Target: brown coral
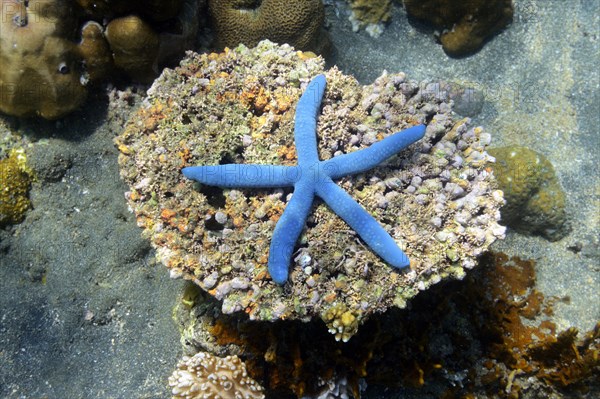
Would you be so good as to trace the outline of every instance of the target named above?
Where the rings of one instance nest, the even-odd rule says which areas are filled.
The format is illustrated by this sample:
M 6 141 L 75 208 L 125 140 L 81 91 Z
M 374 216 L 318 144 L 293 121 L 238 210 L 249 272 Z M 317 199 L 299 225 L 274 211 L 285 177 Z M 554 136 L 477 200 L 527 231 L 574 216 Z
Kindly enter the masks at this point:
M 131 15 L 132 16 L 123 17 L 112 20 L 107 26 L 105 34 L 113 54 L 115 66 L 121 69 L 131 76 L 135 76 L 141 81 L 149 82 L 157 75 L 157 67 L 156 63 L 159 50 L 159 36 L 150 25 L 137 16 Z
M 76 21 L 69 2 L 62 0 L 33 0 L 28 2 L 16 1 L 3 2 L 0 12 L 0 59 L 2 67 L 0 71 L 0 110 L 16 116 L 27 116 L 38 115 L 50 119 L 58 118 L 78 107 L 86 98 L 84 71 L 80 68 L 82 59 L 75 44 L 69 40 L 75 29 Z
M 517 146 L 508 146 L 490 149 L 489 153 L 496 158 L 496 162 L 490 164 L 498 180 L 500 189 L 504 192 L 506 204 L 502 209 L 502 220 L 511 227 L 521 232 L 532 234 L 540 234 L 549 240 L 554 241 L 561 239 L 569 232 L 570 228 L 566 212 L 566 196 L 560 185 L 551 162 L 541 154 L 525 147 Z
M 255 47 L 260 40 L 267 39 L 282 44 L 287 43 L 301 50 L 322 51 L 326 40 L 321 29 L 324 21 L 324 9 L 321 0 L 209 0 L 209 12 L 216 31 L 218 47 L 234 47 L 241 43 L 249 47 Z
M 224 358 L 220 358 L 205 352 L 201 352 L 191 357 L 186 356 L 178 363 L 177 368 L 169 379 L 169 384 L 172 389 L 173 399 L 237 399 L 241 398 L 250 399 L 264 399 L 263 388 L 255 381 L 248 377 L 245 364 L 236 356 L 228 356 Z
M 89 21 L 81 28 L 81 41 L 79 45 L 79 50 L 85 61 L 85 67 L 91 81 L 99 81 L 107 77 L 113 66 L 113 60 L 111 50 L 104 36 L 102 26 L 98 23 L 94 21 Z
M 413 17 L 427 21 L 437 28 L 444 30 L 440 38 L 444 51 L 448 54 L 454 56 L 464 56 L 478 51 L 489 38 L 500 31 L 512 21 L 513 11 L 512 0 L 475 0 L 471 1 L 455 0 L 405 0 L 404 3 L 408 14 Z
M 115 70 L 123 72 L 134 80 L 147 82 L 157 76 L 159 66 L 174 62 L 191 46 L 198 30 L 198 10 L 205 5 L 205 0 L 134 1 L 40 0 L 22 1 L 3 1 L 0 11 L 0 59 L 2 67 L 0 71 L 0 111 L 17 116 L 29 116 L 38 115 L 47 119 L 56 119 L 72 111 L 84 102 L 87 94 L 87 83 L 102 80 Z M 99 23 L 85 20 L 90 17 L 107 25 L 106 32 Z
M 535 262 L 498 253 L 484 255 L 481 265 L 463 280 L 438 285 L 412 300 L 410 310 L 393 310 L 370 319 L 348 343 L 336 342 L 320 322 L 279 321 L 274 323 L 249 321 L 244 315 L 222 315 L 217 302 L 190 284 L 174 314 L 180 325 L 185 345 L 217 352 L 221 355 L 234 353 L 245 358 L 249 374 L 263 384 L 268 397 L 318 397 L 323 388 L 322 380 L 330 380 L 336 375 L 344 377 L 357 398 L 361 379 L 372 385 L 421 387 L 429 391 L 440 385 L 446 390 L 446 395 L 432 393 L 432 397 L 461 398 L 580 397 L 566 393 L 589 391 L 600 368 L 600 323 L 578 339 L 576 329 L 569 328 L 561 332 L 549 318 L 557 301 L 568 298 L 546 298 L 536 288 Z
M 383 22 L 388 22 L 391 16 L 391 0 L 351 0 L 350 6 L 355 17 L 361 24 L 377 24 Z

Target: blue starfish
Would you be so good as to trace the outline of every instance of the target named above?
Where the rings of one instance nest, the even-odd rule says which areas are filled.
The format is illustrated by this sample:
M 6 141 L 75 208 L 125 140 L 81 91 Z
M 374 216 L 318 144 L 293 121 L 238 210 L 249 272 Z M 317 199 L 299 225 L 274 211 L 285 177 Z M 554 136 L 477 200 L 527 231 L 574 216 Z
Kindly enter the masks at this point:
M 257 188 L 294 186 L 293 195 L 276 225 L 271 241 L 268 264 L 269 272 L 273 280 L 279 284 L 284 284 L 288 277 L 288 271 L 294 247 L 307 219 L 315 194 L 323 199 L 335 213 L 356 231 L 369 247 L 388 263 L 397 268 L 404 268 L 410 265 L 408 258 L 382 226 L 349 195 L 333 181 L 347 175 L 357 174 L 375 167 L 390 157 L 423 137 L 425 132 L 425 125 L 419 125 L 391 135 L 365 149 L 338 156 L 325 161 L 319 161 L 316 136 L 317 117 L 326 85 L 325 75 L 318 75 L 310 83 L 298 102 L 295 118 L 295 139 L 298 161 L 298 166 L 288 166 L 245 164 L 232 164 L 188 167 L 181 169 L 184 176 L 204 184 L 223 187 L 252 187 Z

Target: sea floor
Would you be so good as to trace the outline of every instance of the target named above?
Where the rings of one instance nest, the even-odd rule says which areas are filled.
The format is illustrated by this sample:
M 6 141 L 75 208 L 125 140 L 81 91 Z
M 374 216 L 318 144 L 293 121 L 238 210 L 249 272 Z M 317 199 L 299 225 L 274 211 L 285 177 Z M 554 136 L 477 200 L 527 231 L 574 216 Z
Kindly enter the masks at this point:
M 108 102 L 107 93 L 114 96 L 128 92 L 114 89 L 96 95 L 80 110 L 57 122 L 4 118 L 3 123 L 32 142 L 27 155 L 38 177 L 30 192 L 33 208 L 21 224 L 0 230 L 0 398 L 169 398 L 166 381 L 182 352 L 172 312 L 184 283 L 170 279 L 166 268 L 154 260 L 154 253 L 127 207 L 123 193 L 128 189 L 120 179 L 113 138 L 119 134 L 128 113 L 135 109 L 139 96 Z M 540 152 L 550 160 L 565 191 L 572 230 L 564 239 L 554 242 L 509 231 L 505 240 L 495 243 L 492 249 L 536 261 L 538 289 L 548 296 L 570 297 L 569 303 L 556 303 L 553 320 L 561 330 L 573 326 L 585 332 L 600 320 L 600 130 L 600 79 L 599 74 L 600 2 L 593 0 L 565 1 L 517 0 L 514 22 L 475 55 L 459 59 L 449 58 L 435 41 L 433 31 L 408 20 L 404 11 L 396 5 L 391 21 L 379 38 L 373 38 L 364 31 L 353 32 L 344 1 L 327 1 L 328 28 L 335 51 L 330 62 L 367 85 L 385 70 L 391 73 L 402 71 L 418 81 L 447 80 L 478 88 L 486 96 L 482 111 L 471 119 L 492 134 L 494 146 L 519 144 Z M 368 388 L 363 398 L 426 398 L 435 397 L 425 392 Z M 109 104 L 120 104 L 122 108 L 112 109 Z

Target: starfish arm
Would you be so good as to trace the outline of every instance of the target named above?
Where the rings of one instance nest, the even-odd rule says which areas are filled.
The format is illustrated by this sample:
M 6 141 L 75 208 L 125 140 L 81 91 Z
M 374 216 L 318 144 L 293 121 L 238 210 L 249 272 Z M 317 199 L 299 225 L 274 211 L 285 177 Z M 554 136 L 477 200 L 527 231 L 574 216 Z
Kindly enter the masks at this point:
M 370 147 L 346 154 L 335 157 L 323 162 L 324 168 L 332 179 L 337 179 L 347 175 L 357 174 L 373 168 L 423 137 L 426 129 L 426 125 L 418 125 L 393 134 L 371 145 Z
M 332 181 L 318 184 L 316 187 L 316 194 L 324 200 L 330 208 L 355 230 L 370 248 L 388 263 L 397 268 L 404 268 L 410 265 L 408 257 L 398 246 L 394 240 L 377 221 L 348 194 L 340 187 Z
M 284 284 L 287 280 L 293 250 L 303 228 L 314 198 L 314 190 L 312 185 L 307 182 L 301 182 L 296 185 L 291 199 L 286 206 L 284 211 L 277 223 L 272 236 L 269 254 L 268 268 L 272 279 L 278 284 Z
M 254 187 L 258 188 L 291 186 L 300 176 L 300 169 L 296 167 L 273 165 L 243 164 L 227 164 L 223 165 L 201 166 L 186 167 L 181 170 L 185 177 L 199 182 L 208 185 L 224 187 Z
M 305 91 L 300 98 L 297 105 L 295 117 L 295 142 L 298 160 L 299 165 L 315 163 L 319 161 L 317 147 L 316 134 L 318 113 L 326 85 L 326 81 L 325 76 L 321 74 L 312 79 Z

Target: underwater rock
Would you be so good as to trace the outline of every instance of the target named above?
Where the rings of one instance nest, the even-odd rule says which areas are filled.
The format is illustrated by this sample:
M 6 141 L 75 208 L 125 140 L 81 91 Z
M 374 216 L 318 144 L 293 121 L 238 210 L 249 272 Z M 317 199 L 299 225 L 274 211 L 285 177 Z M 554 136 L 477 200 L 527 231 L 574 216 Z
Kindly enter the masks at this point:
M 443 29 L 440 38 L 444 51 L 450 56 L 464 56 L 478 51 L 484 45 L 485 41 L 503 29 L 512 21 L 513 11 L 512 0 L 476 0 L 472 1 L 450 0 L 404 0 L 407 13 L 411 16 L 426 21 L 438 29 Z
M 556 241 L 564 237 L 570 231 L 565 210 L 566 197 L 555 174 L 552 164 L 543 155 L 525 147 L 517 146 L 509 146 L 490 149 L 489 153 L 496 158 L 496 162 L 491 164 L 499 184 L 499 188 L 504 192 L 506 203 L 501 209 L 502 221 L 516 230 L 528 234 L 540 234 L 550 241 Z
M 380 76 L 372 85 L 361 87 L 356 80 L 334 69 L 325 71 L 322 58 L 309 57 L 289 46 L 263 41 L 254 50 L 243 46 L 217 54 L 189 54 L 175 70 L 166 69 L 149 90 L 145 105 L 134 115 L 116 141 L 120 154 L 121 175 L 130 187 L 127 198 L 146 237 L 150 238 L 161 261 L 171 269 L 172 276 L 191 280 L 222 302 L 223 313 L 244 311 L 254 320 L 301 319 L 322 318 L 338 339 L 348 340 L 369 315 L 402 306 L 419 292 L 447 278 L 462 278 L 491 243 L 504 235 L 504 228 L 497 223 L 503 198 L 491 173 L 484 168 L 493 159 L 484 151 L 491 137 L 481 127 L 470 128 L 467 120 L 453 121 L 447 106 L 401 74 Z M 411 271 L 404 272 L 391 268 L 359 240 L 355 233 L 324 204 L 317 201 L 295 251 L 288 281 L 284 287 L 271 282 L 267 269 L 268 252 L 273 229 L 288 201 L 289 189 L 239 190 L 197 185 L 182 176 L 181 168 L 198 164 L 241 163 L 296 164 L 293 130 L 295 105 L 309 79 L 321 72 L 327 76 L 327 88 L 318 122 L 319 159 L 326 159 L 366 147 L 392 133 L 420 123 L 429 124 L 424 138 L 378 168 L 337 182 L 369 211 L 397 242 L 411 260 Z
M 255 47 L 263 38 L 282 44 L 287 43 L 301 50 L 308 50 L 321 53 L 327 45 L 328 40 L 322 28 L 324 21 L 324 8 L 321 0 L 209 0 L 209 13 L 215 30 L 217 46 L 221 48 L 228 47 L 235 47 L 240 44 L 244 44 L 249 47 Z

